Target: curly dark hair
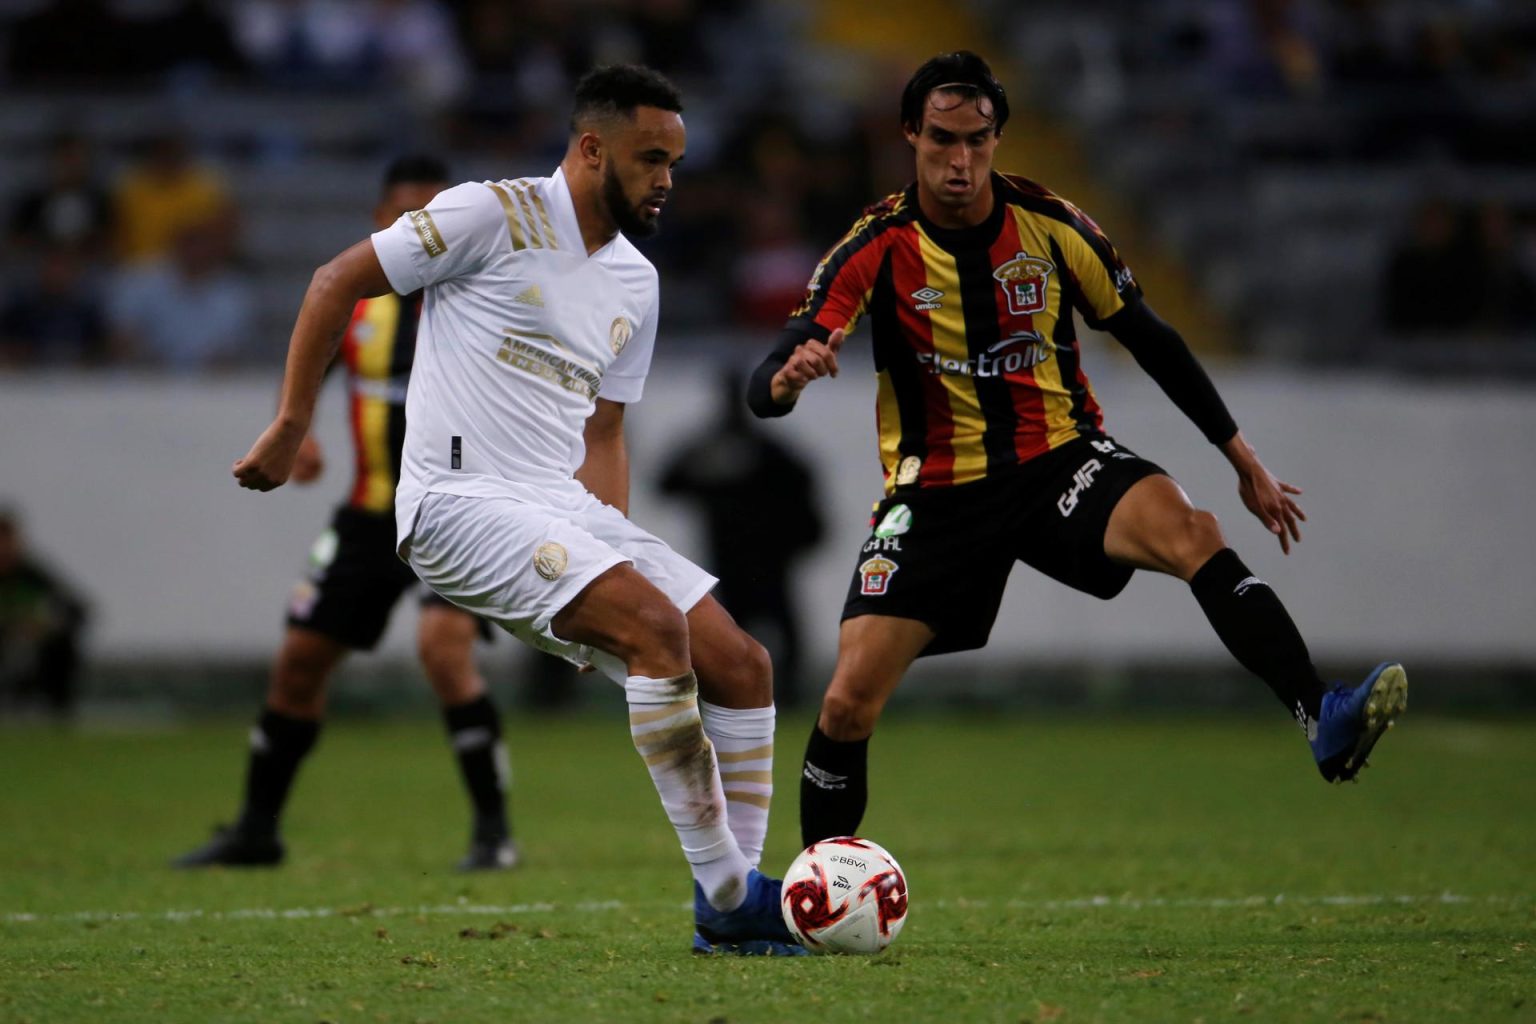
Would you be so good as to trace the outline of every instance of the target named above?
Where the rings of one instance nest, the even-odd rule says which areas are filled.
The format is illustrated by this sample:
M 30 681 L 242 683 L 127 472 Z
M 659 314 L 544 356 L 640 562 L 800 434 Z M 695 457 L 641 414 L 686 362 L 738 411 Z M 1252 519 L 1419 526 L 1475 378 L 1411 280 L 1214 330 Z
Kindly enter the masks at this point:
M 598 67 L 584 75 L 577 84 L 570 128 L 573 134 L 579 130 L 578 126 L 595 119 L 605 119 L 621 115 L 629 118 L 637 107 L 646 106 L 679 113 L 683 110 L 680 92 L 665 76 L 650 68 L 639 65 L 622 64 Z

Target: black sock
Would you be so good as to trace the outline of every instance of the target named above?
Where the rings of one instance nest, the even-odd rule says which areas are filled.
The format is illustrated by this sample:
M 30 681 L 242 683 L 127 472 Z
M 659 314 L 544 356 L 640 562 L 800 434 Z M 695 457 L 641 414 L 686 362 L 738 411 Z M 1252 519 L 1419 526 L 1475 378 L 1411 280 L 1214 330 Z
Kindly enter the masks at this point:
M 830 837 L 856 834 L 868 802 L 867 759 L 868 738 L 849 742 L 840 742 L 827 737 L 818 726 L 813 728 L 806 752 L 800 784 L 800 816 L 803 847 Z
M 1306 718 L 1317 718 L 1325 687 L 1311 661 L 1306 645 L 1280 600 L 1267 583 L 1254 576 L 1233 550 L 1223 548 L 1197 571 L 1189 586 L 1225 646 L 1245 668 L 1262 678 L 1286 707 L 1305 726 Z
M 507 820 L 505 782 L 505 749 L 502 744 L 499 716 L 494 705 L 486 694 L 466 704 L 444 709 L 444 721 L 459 764 L 462 779 L 471 799 L 475 815 L 474 836 L 478 841 L 499 842 L 510 834 Z
M 320 721 L 296 718 L 267 708 L 263 713 L 251 735 L 244 805 L 238 827 L 241 831 L 254 836 L 272 836 L 277 833 L 279 820 L 299 765 L 315 744 L 320 730 Z

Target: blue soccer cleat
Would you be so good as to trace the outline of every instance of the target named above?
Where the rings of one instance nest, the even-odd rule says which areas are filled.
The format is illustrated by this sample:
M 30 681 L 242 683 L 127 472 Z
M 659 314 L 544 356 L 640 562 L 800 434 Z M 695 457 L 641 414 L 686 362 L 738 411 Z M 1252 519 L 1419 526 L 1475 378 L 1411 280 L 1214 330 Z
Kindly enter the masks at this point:
M 1376 667 L 1361 685 L 1352 689 L 1339 685 L 1323 695 L 1319 717 L 1309 741 L 1320 772 L 1330 783 L 1354 780 L 1371 751 L 1381 737 L 1405 711 L 1407 698 L 1407 677 L 1402 665 L 1385 661 Z
M 697 881 L 694 888 L 695 930 L 692 952 L 699 955 L 781 956 L 806 956 L 809 952 L 796 941 L 784 923 L 780 906 L 782 883 L 753 869 L 747 875 L 748 894 L 742 905 L 729 913 L 711 907 Z

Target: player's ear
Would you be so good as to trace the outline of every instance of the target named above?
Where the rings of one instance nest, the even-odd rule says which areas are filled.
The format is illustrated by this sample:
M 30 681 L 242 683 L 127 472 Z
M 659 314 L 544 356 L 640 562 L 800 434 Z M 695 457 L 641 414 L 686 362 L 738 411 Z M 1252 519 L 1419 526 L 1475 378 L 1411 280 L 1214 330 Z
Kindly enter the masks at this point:
M 596 133 L 588 131 L 583 133 L 579 138 L 577 146 L 583 161 L 593 168 L 600 166 L 602 158 L 603 144 L 601 139 Z

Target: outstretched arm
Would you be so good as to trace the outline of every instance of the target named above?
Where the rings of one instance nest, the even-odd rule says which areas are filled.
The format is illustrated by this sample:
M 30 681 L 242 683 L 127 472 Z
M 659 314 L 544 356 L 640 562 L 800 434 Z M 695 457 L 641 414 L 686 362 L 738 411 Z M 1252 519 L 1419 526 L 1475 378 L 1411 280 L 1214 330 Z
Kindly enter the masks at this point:
M 1103 326 L 1128 349 L 1140 365 L 1213 444 L 1217 445 L 1238 473 L 1240 494 L 1246 507 L 1278 538 L 1284 553 L 1289 553 L 1291 541 L 1300 539 L 1299 523 L 1306 517 L 1292 497 L 1302 490 L 1277 479 L 1265 468 L 1242 435 L 1209 378 L 1177 330 L 1157 316 L 1144 301 L 1135 301 L 1104 321 Z
M 290 343 L 277 415 L 245 456 L 234 463 L 232 472 L 242 488 L 264 491 L 275 489 L 289 479 L 302 443 L 309 429 L 318 393 L 357 300 L 379 295 L 392 290 L 370 240 L 363 239 L 315 271 L 298 316 Z
M 585 458 L 574 476 L 598 499 L 628 515 L 629 479 L 628 460 L 623 428 L 625 404 L 598 398 L 593 412 L 589 417 L 584 428 Z
M 781 416 L 789 412 L 806 386 L 814 380 L 839 374 L 837 356 L 846 332 L 840 328 L 831 332 L 825 342 L 800 332 L 786 330 L 775 348 L 753 373 L 748 386 L 747 401 L 754 414 L 761 418 Z
M 1300 524 L 1307 517 L 1292 496 L 1302 494 L 1301 489 L 1278 479 L 1261 463 L 1253 449 L 1239 432 L 1219 447 L 1238 474 L 1240 495 L 1245 505 L 1279 541 L 1283 553 L 1289 554 L 1291 542 L 1301 540 Z

